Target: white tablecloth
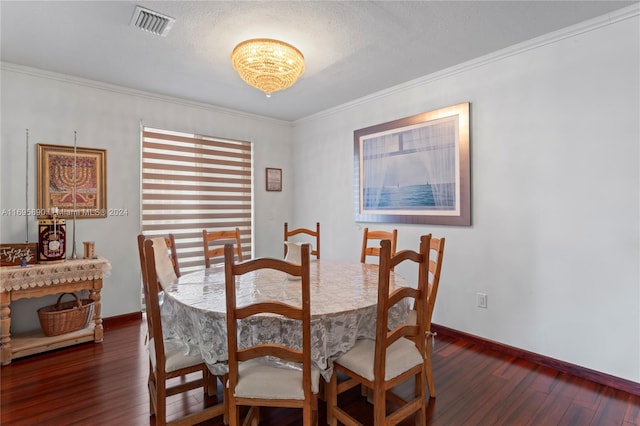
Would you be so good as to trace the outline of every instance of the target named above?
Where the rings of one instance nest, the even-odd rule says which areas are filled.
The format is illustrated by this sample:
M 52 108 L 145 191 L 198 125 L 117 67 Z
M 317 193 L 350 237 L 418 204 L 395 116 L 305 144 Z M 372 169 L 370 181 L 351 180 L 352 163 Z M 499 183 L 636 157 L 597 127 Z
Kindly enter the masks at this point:
M 358 338 L 375 339 L 378 272 L 378 265 L 315 260 L 311 264 L 312 358 L 326 380 L 330 378 L 332 371 L 332 360 L 352 347 Z M 185 352 L 201 354 L 213 373 L 220 374 L 226 372 L 227 351 L 226 322 L 226 303 L 224 289 L 224 273 L 222 265 L 184 275 L 166 289 L 162 309 L 164 336 L 180 339 L 186 347 Z M 258 300 L 277 300 L 300 305 L 300 281 L 289 281 L 284 273 L 273 270 L 264 270 L 244 275 L 238 286 L 237 297 L 239 306 Z M 277 316 L 266 315 L 240 323 L 240 346 L 258 342 L 282 342 L 299 347 L 302 337 L 299 322 L 285 320 Z M 406 321 L 410 307 L 408 303 L 401 303 L 390 313 L 391 324 Z M 401 276 L 392 273 L 390 291 L 407 284 Z

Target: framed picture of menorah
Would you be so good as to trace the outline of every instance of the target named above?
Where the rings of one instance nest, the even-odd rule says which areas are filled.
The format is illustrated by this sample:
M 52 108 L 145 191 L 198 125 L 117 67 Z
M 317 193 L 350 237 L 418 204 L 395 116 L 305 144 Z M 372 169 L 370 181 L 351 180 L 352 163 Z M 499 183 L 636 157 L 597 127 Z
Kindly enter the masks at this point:
M 38 216 L 42 218 L 54 213 L 60 218 L 102 218 L 107 217 L 106 149 L 101 149 L 59 145 L 37 144 L 37 206 Z

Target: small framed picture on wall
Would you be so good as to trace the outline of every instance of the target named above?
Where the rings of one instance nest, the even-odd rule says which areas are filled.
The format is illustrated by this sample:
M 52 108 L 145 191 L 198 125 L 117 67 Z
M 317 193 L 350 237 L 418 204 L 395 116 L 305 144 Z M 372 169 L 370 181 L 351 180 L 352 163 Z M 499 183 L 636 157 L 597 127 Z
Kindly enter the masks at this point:
M 278 168 L 266 168 L 266 191 L 282 191 L 282 169 Z

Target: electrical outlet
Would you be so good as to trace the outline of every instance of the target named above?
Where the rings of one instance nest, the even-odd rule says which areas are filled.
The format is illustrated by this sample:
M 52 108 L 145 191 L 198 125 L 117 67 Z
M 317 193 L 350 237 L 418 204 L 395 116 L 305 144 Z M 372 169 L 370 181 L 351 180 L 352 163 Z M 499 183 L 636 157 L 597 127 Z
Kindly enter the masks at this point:
M 486 309 L 487 307 L 487 294 L 483 293 L 477 293 L 477 307 Z

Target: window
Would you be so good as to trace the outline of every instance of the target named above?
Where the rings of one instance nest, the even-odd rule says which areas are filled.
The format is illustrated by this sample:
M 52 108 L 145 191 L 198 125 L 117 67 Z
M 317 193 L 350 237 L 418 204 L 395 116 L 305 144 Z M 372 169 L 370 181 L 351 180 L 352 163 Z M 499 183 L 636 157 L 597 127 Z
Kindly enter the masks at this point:
M 185 273 L 204 267 L 202 236 L 203 228 L 208 231 L 241 228 L 243 257 L 250 258 L 252 251 L 252 142 L 237 141 L 144 127 L 142 138 L 142 230 L 145 235 L 164 235 L 174 233 L 181 272 Z

